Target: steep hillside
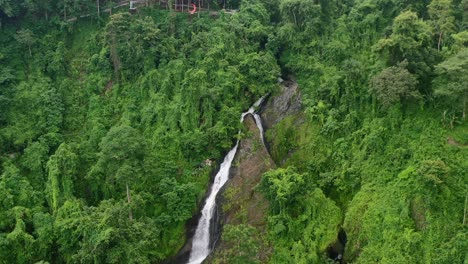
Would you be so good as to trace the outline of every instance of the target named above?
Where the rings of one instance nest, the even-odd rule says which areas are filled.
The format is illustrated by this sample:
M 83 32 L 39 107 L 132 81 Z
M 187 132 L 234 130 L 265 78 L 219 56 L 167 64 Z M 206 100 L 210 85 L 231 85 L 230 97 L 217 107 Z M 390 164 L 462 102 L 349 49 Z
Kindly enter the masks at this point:
M 170 263 L 187 241 L 211 184 L 216 167 L 239 138 L 241 143 L 224 195 L 218 199 L 223 205 L 221 240 L 210 261 L 217 263 L 468 263 L 468 127 L 466 116 L 468 93 L 468 0 L 353 0 L 292 0 L 194 1 L 199 12 L 191 15 L 192 1 L 138 1 L 136 10 L 128 10 L 128 3 L 109 0 L 44 1 L 0 0 L 0 263 Z M 254 131 L 253 120 L 248 116 L 245 129 L 238 119 L 259 97 L 270 95 L 260 112 L 265 128 L 265 148 Z M 280 76 L 286 80 L 282 88 L 277 85 Z

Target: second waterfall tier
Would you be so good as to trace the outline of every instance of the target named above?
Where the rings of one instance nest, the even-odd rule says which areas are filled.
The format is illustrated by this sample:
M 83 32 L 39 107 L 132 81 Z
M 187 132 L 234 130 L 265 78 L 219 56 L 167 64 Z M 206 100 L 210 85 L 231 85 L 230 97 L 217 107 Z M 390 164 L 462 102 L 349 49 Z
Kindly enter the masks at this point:
M 210 226 L 216 205 L 216 196 L 227 181 L 229 177 L 229 173 L 231 165 L 237 151 L 239 143 L 238 139 L 235 145 L 228 153 L 225 157 L 215 178 L 209 194 L 205 202 L 202 212 L 201 218 L 200 218 L 193 238 L 192 247 L 188 264 L 201 264 L 211 252 L 210 245 Z M 246 112 L 241 115 L 240 121 L 243 122 L 246 115 L 251 114 L 254 116 L 262 141 L 263 141 L 263 129 L 260 117 L 255 111 L 256 108 L 261 105 L 265 97 L 262 97 Z

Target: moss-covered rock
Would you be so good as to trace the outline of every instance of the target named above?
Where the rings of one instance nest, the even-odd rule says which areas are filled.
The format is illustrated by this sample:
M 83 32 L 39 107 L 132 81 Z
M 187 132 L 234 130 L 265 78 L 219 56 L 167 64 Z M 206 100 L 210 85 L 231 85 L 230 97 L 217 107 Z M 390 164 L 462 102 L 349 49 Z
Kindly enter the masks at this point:
M 220 198 L 221 210 L 221 224 L 236 229 L 236 226 L 246 226 L 250 229 L 254 229 L 257 235 L 265 233 L 267 221 L 267 215 L 269 206 L 268 202 L 260 192 L 256 191 L 256 188 L 259 183 L 264 172 L 276 167 L 261 139 L 257 126 L 253 117 L 250 115 L 245 118 L 244 125 L 247 131 L 248 136 L 239 142 L 239 148 L 232 165 L 230 175 L 230 180 L 227 184 Z M 219 242 L 213 258 L 208 260 L 208 262 L 219 263 L 227 263 L 226 256 L 227 253 L 233 245 L 224 240 L 222 236 Z M 256 239 L 251 243 L 256 243 L 257 251 L 262 253 L 253 255 L 258 260 L 265 260 L 268 256 L 268 250 L 262 239 Z

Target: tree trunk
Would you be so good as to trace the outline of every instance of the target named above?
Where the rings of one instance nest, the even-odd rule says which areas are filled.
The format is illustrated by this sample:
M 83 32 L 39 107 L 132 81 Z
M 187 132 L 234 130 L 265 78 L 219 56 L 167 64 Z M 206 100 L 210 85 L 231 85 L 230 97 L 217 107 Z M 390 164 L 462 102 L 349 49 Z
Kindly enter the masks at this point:
M 438 47 L 438 51 L 440 51 L 440 48 L 443 36 L 443 32 L 440 32 L 439 34 Z
M 101 0 L 96 0 L 97 10 L 98 17 L 100 17 L 100 5 L 99 1 Z
M 465 94 L 463 98 L 463 106 L 462 119 L 465 120 L 466 118 L 466 101 L 467 95 Z
M 30 57 L 32 57 L 32 54 L 31 47 L 29 44 L 28 46 Z
M 114 73 L 116 78 L 118 77 L 118 73 L 120 69 L 121 63 L 118 52 L 117 51 L 116 46 L 115 33 L 113 33 L 111 37 L 110 53 L 111 59 L 113 63 L 114 69 Z
M 467 212 L 468 198 L 468 191 L 466 194 L 465 201 L 464 212 L 463 221 L 463 225 L 466 225 Z
M 130 203 L 131 205 L 131 197 L 130 190 L 128 184 L 126 184 L 127 199 L 129 206 L 129 218 L 131 222 L 133 219 L 132 211 L 130 205 L 131 207 Z

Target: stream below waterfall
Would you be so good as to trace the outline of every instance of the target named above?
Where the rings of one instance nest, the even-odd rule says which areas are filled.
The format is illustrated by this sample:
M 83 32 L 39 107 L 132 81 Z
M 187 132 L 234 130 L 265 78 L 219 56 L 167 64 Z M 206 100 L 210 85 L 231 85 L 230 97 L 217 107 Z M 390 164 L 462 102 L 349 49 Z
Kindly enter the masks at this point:
M 192 247 L 188 264 L 201 264 L 211 252 L 210 245 L 210 226 L 216 205 L 216 196 L 227 181 L 229 177 L 229 173 L 231 165 L 237 151 L 239 143 L 238 139 L 235 145 L 228 153 L 225 157 L 215 178 L 209 194 L 206 200 L 193 238 Z M 257 101 L 248 111 L 243 113 L 241 116 L 240 122 L 242 123 L 246 115 L 252 114 L 254 118 L 259 131 L 262 142 L 264 141 L 263 134 L 263 129 L 260 116 L 255 111 L 256 108 L 261 105 L 266 96 L 264 96 Z

